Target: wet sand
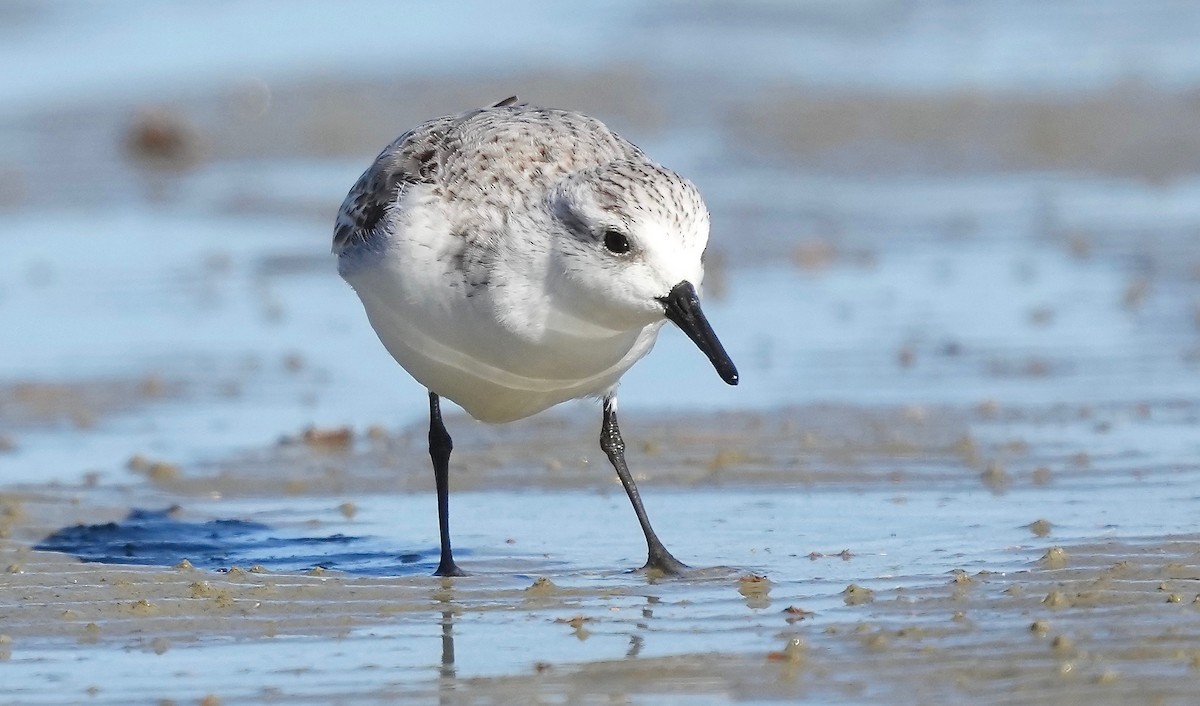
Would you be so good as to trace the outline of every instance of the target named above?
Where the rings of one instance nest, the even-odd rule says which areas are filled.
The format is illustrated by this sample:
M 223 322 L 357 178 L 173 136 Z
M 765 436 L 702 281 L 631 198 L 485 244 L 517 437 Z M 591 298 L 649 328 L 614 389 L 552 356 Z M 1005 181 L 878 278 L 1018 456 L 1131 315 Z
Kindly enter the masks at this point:
M 59 92 L 0 114 L 0 330 L 21 334 L 0 349 L 0 703 L 611 703 L 739 702 L 886 703 L 1192 703 L 1199 666 L 1200 546 L 1193 515 L 1200 474 L 1200 216 L 1195 175 L 1197 79 L 1182 5 L 1049 12 L 1033 3 L 967 22 L 981 47 L 1025 46 L 1022 55 L 972 53 L 944 14 L 969 10 L 885 2 L 867 14 L 826 6 L 614 6 L 597 18 L 630 45 L 581 57 L 575 45 L 543 50 L 568 61 L 483 61 L 469 70 L 304 63 L 301 17 L 290 72 L 216 70 L 118 91 L 86 90 L 65 68 Z M 727 390 L 688 342 L 671 330 L 622 383 L 622 422 L 631 465 L 660 536 L 697 574 L 669 580 L 632 573 L 645 549 L 623 493 L 598 446 L 599 410 L 588 400 L 515 424 L 489 428 L 450 410 L 453 534 L 469 578 L 433 579 L 437 534 L 421 392 L 383 352 L 326 255 L 333 212 L 371 154 L 415 121 L 512 95 L 593 112 L 699 184 L 714 215 L 705 308 L 743 373 L 743 385 Z M 32 32 L 67 21 L 29 9 L 0 10 Z M 1039 48 L 1021 44 L 1031 19 L 1057 40 Z M 928 63 L 914 45 L 949 53 Z
M 1019 703 L 1184 703 L 1190 698 L 1200 654 L 1190 637 L 1200 599 L 1195 535 L 1123 536 L 1124 518 L 1098 529 L 1076 505 L 1121 501 L 1130 483 L 1176 484 L 1200 470 L 1175 466 L 1169 473 L 1095 468 L 985 433 L 998 410 L 882 411 L 824 407 L 646 422 L 636 460 L 650 507 L 687 502 L 695 509 L 661 524 L 665 536 L 704 535 L 682 543 L 690 560 L 737 557 L 744 563 L 667 581 L 622 572 L 639 561 L 632 519 L 606 468 L 566 461 L 565 447 L 585 437 L 583 415 L 544 419 L 504 432 L 480 425 L 461 435 L 462 470 L 455 474 L 457 508 L 472 514 L 489 505 L 587 504 L 585 495 L 600 492 L 613 519 L 630 525 L 614 564 L 575 549 L 596 526 L 568 515 L 524 524 L 497 516 L 464 530 L 469 579 L 432 578 L 433 552 L 400 567 L 353 562 L 381 542 L 395 549 L 404 538 L 370 537 L 395 510 L 433 504 L 423 476 L 417 429 L 365 436 L 300 434 L 247 459 L 230 459 L 214 476 L 186 466 L 169 476 L 94 487 L 22 487 L 3 494 L 0 561 L 5 567 L 4 655 L 20 688 L 11 697 L 37 703 L 41 678 L 61 679 L 71 697 L 112 704 L 132 698 L 370 702 L 400 696 L 454 703 L 703 697 L 738 701 L 804 698 L 824 702 L 981 700 Z M 244 564 L 197 567 L 203 558 L 178 545 L 182 526 L 215 518 L 249 517 L 267 522 L 267 536 L 350 537 L 356 542 L 319 549 L 309 570 L 287 563 L 305 543 L 251 545 Z M 834 515 L 847 500 L 868 509 L 876 495 L 881 506 L 945 508 L 930 528 L 893 529 L 888 543 L 918 544 L 910 561 L 897 546 L 880 553 L 858 538 L 890 532 L 886 515 L 845 517 L 855 535 L 840 535 Z M 30 549 L 56 530 L 76 526 L 116 532 L 109 545 L 127 556 L 83 564 L 63 554 Z M 804 532 L 791 536 L 775 515 L 799 510 L 792 500 L 732 524 L 719 515 L 746 488 L 803 496 L 820 511 L 790 521 Z M 174 504 L 175 531 L 146 535 L 129 531 L 128 508 Z M 975 504 L 985 538 L 944 534 Z M 246 669 L 221 655 L 234 652 L 277 654 L 271 665 Z M 144 673 L 173 654 L 171 684 Z M 994 527 L 995 514 L 1029 519 L 1027 526 Z M 1046 518 L 1021 513 L 1020 507 L 1056 508 Z M 557 488 L 548 496 L 530 497 L 522 487 Z M 390 467 L 391 483 L 365 470 Z M 1121 412 L 1093 411 L 1089 425 Z M 148 560 L 155 566 L 121 566 L 112 562 Z M 217 663 L 198 671 L 178 664 Z

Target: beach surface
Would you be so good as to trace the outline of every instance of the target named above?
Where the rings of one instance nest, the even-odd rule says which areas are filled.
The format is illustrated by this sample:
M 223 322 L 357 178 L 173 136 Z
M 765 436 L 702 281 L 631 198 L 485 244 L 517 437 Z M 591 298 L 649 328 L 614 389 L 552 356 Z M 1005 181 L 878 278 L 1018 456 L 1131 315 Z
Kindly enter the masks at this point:
M 266 0 L 200 10 L 173 0 L 147 8 L 64 2 L 0 4 L 0 61 L 25 68 L 0 76 L 0 586 L 0 704 L 472 703 L 1192 703 L 1200 673 L 1200 281 L 1200 55 L 1193 50 L 1200 10 L 1181 2 L 953 3 L 607 3 L 571 14 L 526 3 L 467 3 L 476 29 L 438 31 L 456 19 L 429 8 L 405 19 L 404 41 L 363 41 L 401 22 L 388 2 L 297 8 Z M 452 529 L 465 578 L 436 579 L 437 531 L 424 393 L 385 353 L 329 254 L 333 219 L 346 191 L 382 146 L 417 122 L 512 96 L 592 113 L 699 186 L 713 215 L 704 308 L 743 377 L 728 388 L 679 330 L 665 328 L 654 351 L 621 381 L 622 426 L 631 466 L 660 537 L 695 572 L 671 579 L 637 573 L 646 549 L 628 501 L 599 447 L 599 402 L 582 399 L 513 425 L 483 426 L 449 404 Z

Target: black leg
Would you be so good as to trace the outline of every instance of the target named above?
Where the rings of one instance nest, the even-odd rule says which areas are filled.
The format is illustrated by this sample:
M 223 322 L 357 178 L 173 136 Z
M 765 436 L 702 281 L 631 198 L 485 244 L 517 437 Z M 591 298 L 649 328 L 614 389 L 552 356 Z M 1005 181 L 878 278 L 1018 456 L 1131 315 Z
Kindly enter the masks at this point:
M 615 395 L 608 395 L 603 402 L 603 417 L 600 444 L 617 473 L 631 502 L 645 536 L 648 547 L 648 560 L 643 569 L 675 575 L 685 572 L 688 567 L 671 555 L 654 532 L 641 501 L 640 495 L 624 458 L 625 445 L 621 436 L 617 420 Z
M 439 396 L 431 391 L 429 395 L 430 411 L 429 450 L 434 470 L 438 509 L 441 551 L 439 566 L 435 572 L 436 576 L 462 576 L 467 575 L 455 564 L 452 554 L 449 532 L 448 507 L 448 481 L 449 459 L 454 444 L 441 419 Z

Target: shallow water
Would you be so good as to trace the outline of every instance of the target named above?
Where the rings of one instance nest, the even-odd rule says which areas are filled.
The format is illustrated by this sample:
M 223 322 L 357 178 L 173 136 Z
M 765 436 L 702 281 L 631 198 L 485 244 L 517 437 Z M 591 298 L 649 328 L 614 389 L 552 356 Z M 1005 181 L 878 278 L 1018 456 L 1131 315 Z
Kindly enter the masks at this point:
M 244 565 L 262 564 L 261 573 L 226 580 L 269 587 L 259 592 L 240 591 L 208 624 L 191 625 L 187 616 L 207 613 L 205 593 L 178 602 L 169 583 L 199 579 L 217 586 L 224 575 L 195 570 L 168 570 L 150 586 L 108 577 L 118 565 L 74 573 L 100 583 L 93 589 L 71 588 L 57 605 L 64 627 L 88 621 L 101 626 L 91 639 L 81 625 L 56 638 L 36 638 L 22 619 L 9 616 L 14 650 L 4 669 L 19 702 L 57 702 L 37 685 L 54 683 L 57 694 L 81 694 L 98 685 L 93 701 L 115 703 L 152 694 L 187 699 L 214 693 L 235 702 L 275 695 L 281 698 L 364 697 L 450 688 L 461 680 L 529 673 L 539 663 L 561 670 L 575 665 L 693 654 L 754 655 L 782 646 L 781 635 L 805 635 L 816 645 L 823 630 L 886 619 L 869 605 L 847 605 L 843 591 L 852 583 L 875 591 L 881 601 L 948 584 L 956 571 L 1021 576 L 1047 548 L 1115 538 L 1161 537 L 1188 521 L 1196 471 L 1167 481 L 1065 482 L 1053 488 L 1028 488 L 997 495 L 984 490 L 913 489 L 903 482 L 853 490 L 649 490 L 647 503 L 675 551 L 696 565 L 738 567 L 711 571 L 707 578 L 654 581 L 616 569 L 639 564 L 637 532 L 623 497 L 616 493 L 465 492 L 454 495 L 456 534 L 470 578 L 444 582 L 427 576 L 435 558 L 400 565 L 381 558 L 406 546 L 428 547 L 436 537 L 412 531 L 434 526 L 430 498 L 421 495 L 347 497 L 359 510 L 351 520 L 321 499 L 190 502 L 188 515 L 252 518 L 265 543 L 226 538 L 220 545 Z M 106 582 L 119 588 L 114 610 L 144 594 L 152 607 L 101 620 L 106 609 L 72 603 L 69 594 L 102 596 Z M 178 527 L 160 536 L 160 567 L 186 556 L 205 566 L 203 549 L 178 546 Z M 309 562 L 385 579 L 338 587 L 336 575 L 311 580 L 302 573 Z M 1019 521 L 1053 517 L 1053 538 L 1037 538 Z M 739 578 L 755 570 L 769 575 L 765 590 L 750 590 Z M 1009 620 L 1005 613 L 972 612 L 980 628 Z M 814 613 L 790 626 L 783 611 L 792 605 Z M 1157 509 L 1153 516 L 1125 501 L 1131 491 Z M 219 613 L 244 616 L 245 625 L 226 627 Z M 899 623 L 923 624 L 931 617 L 917 610 Z M 540 591 L 533 582 L 540 576 L 553 583 Z M 149 532 L 138 540 L 152 546 L 156 536 Z M 296 614 L 314 610 L 315 622 Z
M 1192 104 L 1200 82 L 1192 3 L 915 3 L 886 0 L 869 3 L 608 3 L 567 19 L 529 3 L 470 6 L 477 25 L 447 39 L 436 8 L 407 16 L 406 41 L 360 41 L 395 19 L 393 6 L 367 1 L 293 12 L 275 42 L 257 28 L 278 23 L 280 5 L 264 1 L 204 10 L 174 1 L 135 11 L 94 3 L 13 4 L 0 9 L 0 62 L 27 67 L 0 77 L 0 568 L 0 703 L 259 702 L 698 702 L 765 701 L 941 703 L 1190 703 L 1199 655 L 1191 637 L 1200 551 L 1191 512 L 1200 489 L 1200 185 Z M 451 411 L 453 537 L 468 579 L 432 579 L 437 525 L 424 438 L 425 393 L 384 353 L 328 254 L 332 217 L 346 189 L 381 145 L 417 120 L 511 95 L 593 111 L 702 187 L 714 220 L 704 308 L 743 375 L 738 388 L 725 387 L 686 338 L 672 328 L 621 383 L 623 431 L 651 518 L 669 548 L 704 573 L 667 581 L 628 572 L 644 562 L 644 541 L 598 444 L 598 405 L 585 400 L 518 424 L 487 428 Z M 173 142 L 129 145 L 145 128 L 165 127 Z

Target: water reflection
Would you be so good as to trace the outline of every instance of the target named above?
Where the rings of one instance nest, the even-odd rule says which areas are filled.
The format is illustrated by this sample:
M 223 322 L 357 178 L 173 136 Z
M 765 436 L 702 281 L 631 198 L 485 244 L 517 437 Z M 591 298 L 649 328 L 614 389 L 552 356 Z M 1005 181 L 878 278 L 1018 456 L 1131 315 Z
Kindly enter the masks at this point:
M 456 610 L 451 606 L 451 594 L 447 591 L 443 591 L 437 600 L 444 607 L 441 613 L 441 656 L 438 683 L 439 704 L 447 704 L 452 702 L 452 695 L 455 690 L 457 682 L 457 674 L 455 664 L 454 622 Z

